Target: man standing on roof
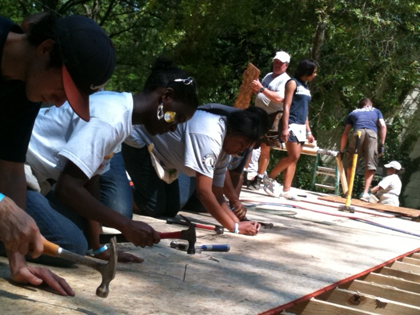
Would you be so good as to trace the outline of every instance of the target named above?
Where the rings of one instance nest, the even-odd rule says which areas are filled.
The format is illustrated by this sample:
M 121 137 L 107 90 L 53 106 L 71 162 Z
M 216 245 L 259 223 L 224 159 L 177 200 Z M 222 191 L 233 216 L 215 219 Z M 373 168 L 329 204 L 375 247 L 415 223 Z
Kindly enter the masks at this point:
M 1 62 L 0 99 L 1 114 L 0 119 L 0 240 L 3 241 L 9 258 L 12 279 L 17 282 L 39 285 L 44 282 L 63 295 L 75 295 L 64 279 L 43 268 L 27 266 L 23 255 L 29 253 L 34 257 L 40 256 L 43 249 L 41 236 L 34 220 L 24 212 L 26 191 L 26 183 L 24 169 L 24 163 L 33 125 L 40 107 L 40 102 L 50 103 L 61 106 L 67 99 L 75 112 L 84 120 L 89 121 L 89 95 L 101 89 L 108 81 L 115 67 L 115 53 L 110 39 L 97 23 L 87 17 L 73 16 L 58 19 L 49 13 L 30 25 L 27 33 L 7 18 L 0 17 L 0 58 Z
M 399 205 L 399 196 L 401 192 L 402 184 L 398 174 L 402 167 L 400 163 L 396 161 L 391 161 L 390 163 L 383 165 L 386 169 L 386 174 L 387 176 L 382 179 L 377 186 L 373 187 L 370 191 L 379 199 L 379 203 L 386 204 L 398 207 Z
M 378 163 L 378 157 L 383 155 L 384 151 L 384 146 L 387 129 L 381 111 L 373 107 L 371 100 L 368 98 L 364 98 L 358 102 L 358 109 L 353 110 L 347 117 L 345 121 L 345 129 L 341 139 L 340 152 L 344 152 L 350 130 L 353 129 L 354 135 L 357 131 L 361 131 L 361 135 L 358 152 L 358 156 L 364 158 L 365 164 L 364 187 L 364 191 L 360 194 L 360 199 L 364 201 L 369 201 L 369 196 L 368 192 Z M 351 167 L 351 163 L 355 149 L 355 138 L 353 135 L 350 140 L 348 155 L 346 174 L 348 179 L 350 179 Z M 378 146 L 378 128 L 380 136 Z
M 255 102 L 255 106 L 262 108 L 269 114 L 271 130 L 273 130 L 277 135 L 278 121 L 276 118 L 279 114 L 283 112 L 283 101 L 285 93 L 285 84 L 290 78 L 286 71 L 290 62 L 290 55 L 284 51 L 278 51 L 273 59 L 273 71 L 266 75 L 261 82 L 257 79 L 251 83 L 254 94 L 256 94 Z M 248 188 L 258 190 L 261 184 L 270 159 L 270 146 L 262 142 L 260 156 L 258 162 L 258 172 L 254 179 L 249 184 Z

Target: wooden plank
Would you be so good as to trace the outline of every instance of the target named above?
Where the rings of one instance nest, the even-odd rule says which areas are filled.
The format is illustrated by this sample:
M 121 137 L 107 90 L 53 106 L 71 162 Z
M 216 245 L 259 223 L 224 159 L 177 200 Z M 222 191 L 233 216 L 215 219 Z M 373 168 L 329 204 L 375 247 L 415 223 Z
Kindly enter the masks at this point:
M 340 177 L 340 181 L 343 193 L 347 193 L 348 189 L 348 184 L 347 182 L 345 170 L 342 162 L 340 154 L 339 153 L 336 157 L 336 162 L 338 170 L 338 173 Z
M 388 267 L 384 267 L 380 272 L 381 274 L 402 278 L 409 281 L 420 283 L 420 274 L 413 273 L 409 271 L 400 270 Z
M 347 290 L 353 291 L 357 291 L 361 294 L 368 294 L 373 295 L 390 300 L 411 305 L 418 307 L 420 306 L 420 294 L 415 293 L 408 291 L 402 290 L 389 286 L 371 283 L 359 280 L 354 280 Z
M 238 95 L 235 101 L 234 106 L 236 108 L 244 109 L 248 108 L 252 97 L 253 93 L 251 86 L 251 82 L 254 80 L 258 79 L 260 74 L 260 70 L 251 63 L 249 63 L 247 68 L 244 73 L 243 76 L 242 82 L 238 92 Z
M 420 253 L 414 253 L 411 257 L 413 258 L 420 259 Z
M 410 281 L 403 279 L 376 273 L 370 273 L 364 280 L 364 281 L 371 282 L 378 284 L 380 284 L 392 286 L 402 290 L 404 290 L 420 294 L 420 284 L 416 282 Z
M 404 257 L 402 260 L 402 262 L 409 263 L 409 264 L 418 265 L 420 266 L 420 260 L 415 258 L 409 257 Z
M 408 264 L 403 262 L 397 261 L 395 261 L 391 266 L 391 268 L 400 270 L 409 271 L 419 274 L 420 274 L 420 266 L 417 266 L 412 264 Z
M 296 313 L 302 315 L 318 315 L 322 314 L 329 315 L 373 315 L 377 314 L 377 313 L 360 310 L 349 307 L 328 302 L 320 300 L 312 299 L 310 301 L 302 313 Z M 291 312 L 288 309 L 286 314 Z
M 361 310 L 375 313 L 385 315 L 416 315 L 420 314 L 420 307 L 416 307 L 411 305 L 400 303 L 393 301 L 385 301 L 375 296 L 369 295 L 365 295 L 352 291 L 336 288 L 338 289 L 333 290 L 331 294 L 327 300 L 328 302 L 342 305 L 354 308 Z
M 370 203 L 366 202 L 356 199 L 352 199 L 350 204 L 357 206 L 370 209 L 381 211 L 386 211 L 400 214 L 409 217 L 416 218 L 420 218 L 420 210 L 408 208 L 391 206 L 377 203 Z M 346 199 L 336 196 L 323 196 L 317 198 L 321 200 L 334 202 L 338 203 L 345 204 Z

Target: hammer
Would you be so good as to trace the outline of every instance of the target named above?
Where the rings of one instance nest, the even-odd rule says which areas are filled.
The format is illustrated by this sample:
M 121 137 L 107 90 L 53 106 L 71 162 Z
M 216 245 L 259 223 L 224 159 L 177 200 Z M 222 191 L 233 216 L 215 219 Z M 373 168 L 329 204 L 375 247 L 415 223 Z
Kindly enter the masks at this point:
M 43 239 L 44 250 L 43 253 L 49 256 L 55 257 L 59 257 L 65 259 L 88 266 L 96 270 L 101 273 L 102 277 L 102 281 L 96 291 L 96 295 L 100 297 L 106 298 L 109 293 L 109 283 L 114 279 L 116 271 L 117 262 L 117 258 L 116 241 L 113 237 L 110 241 L 110 258 L 107 263 L 91 258 L 79 255 L 64 249 L 57 245 L 45 239 Z
M 199 228 L 210 230 L 212 230 L 216 232 L 216 234 L 223 234 L 224 232 L 224 228 L 220 226 L 216 225 L 213 226 L 196 223 L 192 223 L 194 227 Z M 167 224 L 175 224 L 188 226 L 188 223 L 177 219 L 175 218 L 168 218 L 166 221 Z
M 181 216 L 187 223 L 189 227 L 187 230 L 183 230 L 175 232 L 164 232 L 166 233 L 159 232 L 160 238 L 163 239 L 183 239 L 188 241 L 188 245 L 187 254 L 195 254 L 196 233 L 195 228 L 191 221 L 181 215 Z M 112 237 L 116 237 L 117 242 L 130 242 L 121 234 L 100 234 L 100 242 L 105 243 L 109 241 Z

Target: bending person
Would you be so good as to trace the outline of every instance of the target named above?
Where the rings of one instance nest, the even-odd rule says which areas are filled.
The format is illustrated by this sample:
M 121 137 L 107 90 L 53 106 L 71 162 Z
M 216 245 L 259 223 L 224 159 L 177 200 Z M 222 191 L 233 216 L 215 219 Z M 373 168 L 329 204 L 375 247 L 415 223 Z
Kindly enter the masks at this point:
M 33 215 L 44 236 L 64 248 L 84 255 L 90 246 L 98 258 L 107 259 L 109 254 L 99 242 L 100 227 L 98 222 L 120 230 L 124 236 L 134 244 L 141 247 L 150 246 L 160 241 L 159 234 L 150 226 L 142 222 L 133 220 L 103 205 L 99 200 L 99 175 L 107 170 L 112 154 L 120 143 L 130 134 L 133 124 L 144 124 L 145 129 L 153 135 L 175 130 L 178 123 L 182 123 L 192 117 L 198 105 L 198 101 L 193 80 L 188 78 L 185 72 L 164 60 L 159 59 L 154 66 L 142 92 L 134 95 L 130 93 L 98 92 L 91 97 L 91 119 L 89 123 L 83 121 L 72 113 L 67 103 L 60 108 L 48 108 L 42 109 L 36 121 L 27 156 L 27 162 L 40 183 L 54 181 L 53 189 L 44 196 L 40 193 L 32 190 L 27 191 L 27 212 Z M 119 261 L 139 261 L 135 256 L 119 253 Z M 41 256 L 41 262 L 58 264 L 57 259 Z
M 236 111 L 225 116 L 216 115 L 199 109 L 190 121 L 184 124 L 180 124 L 174 132 L 152 137 L 142 126 L 135 126 L 132 135 L 123 143 L 122 152 L 126 168 L 134 184 L 134 200 L 143 215 L 147 215 L 155 217 L 174 217 L 180 209 L 184 206 L 195 189 L 198 198 L 210 214 L 227 229 L 233 232 L 249 235 L 258 234 L 259 224 L 255 222 L 240 222 L 237 216 L 231 211 L 224 198 L 223 186 L 225 175 L 230 159 L 230 155 L 236 155 L 253 146 L 269 129 L 268 115 L 265 111 L 259 108 L 252 107 L 242 111 Z M 151 156 L 148 147 L 151 143 L 154 147 Z M 175 171 L 179 171 L 179 177 L 174 176 Z M 157 173 L 153 165 L 157 168 Z
M 297 162 L 300 156 L 304 142 L 307 138 L 310 143 L 314 141 L 310 128 L 308 118 L 308 109 L 311 96 L 310 91 L 305 82 L 311 82 L 315 77 L 317 73 L 317 64 L 311 60 L 303 59 L 298 65 L 293 78 L 286 83 L 283 115 L 279 124 L 279 134 L 281 141 L 286 142 L 287 156 L 278 161 L 271 171 L 264 187 L 267 194 L 277 197 L 281 196 L 288 199 L 297 199 L 297 196 L 291 191 L 291 187 L 295 172 Z M 283 191 L 281 191 L 281 186 L 275 179 L 278 174 L 284 171 L 284 182 Z
M 25 157 L 33 125 L 40 107 L 40 102 L 47 102 L 60 106 L 68 99 L 75 112 L 85 120 L 89 120 L 89 95 L 95 92 L 108 81 L 115 67 L 115 54 L 111 41 L 99 25 L 89 18 L 78 16 L 73 16 L 56 19 L 53 15 L 46 14 L 30 26 L 26 34 L 19 26 L 4 17 L 0 17 L 0 50 L 1 66 L 0 99 L 2 112 L 0 119 L 0 237 L 7 252 L 13 282 L 37 284 L 44 282 L 62 295 L 75 295 L 65 280 L 46 269 L 27 265 L 23 255 L 29 252 L 34 257 L 39 256 L 43 251 L 42 239 L 34 220 L 24 212 L 26 185 L 24 169 Z

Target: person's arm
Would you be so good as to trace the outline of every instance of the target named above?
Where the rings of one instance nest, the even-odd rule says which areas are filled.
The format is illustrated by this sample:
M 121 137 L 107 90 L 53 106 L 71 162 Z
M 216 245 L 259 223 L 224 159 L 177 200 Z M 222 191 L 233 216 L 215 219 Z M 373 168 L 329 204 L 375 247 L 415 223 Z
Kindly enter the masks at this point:
M 197 172 L 196 173 L 196 190 L 197 196 L 209 213 L 220 223 L 231 232 L 234 232 L 235 223 L 239 224 L 239 234 L 253 235 L 257 234 L 260 227 L 258 223 L 252 221 L 240 222 L 236 215 L 232 212 L 227 204 L 223 194 L 223 187 L 212 186 L 213 179 Z
M 281 140 L 285 142 L 286 142 L 289 137 L 288 124 L 290 112 L 290 109 L 292 102 L 294 92 L 296 89 L 296 82 L 293 80 L 289 80 L 286 84 L 285 91 L 285 95 L 283 108 L 282 125 L 282 129 L 281 131 L 279 130 L 281 133 Z
M 352 127 L 350 124 L 347 124 L 341 138 L 340 147 L 340 152 L 344 152 L 347 142 L 349 133 Z
M 376 186 L 372 188 L 371 187 L 371 191 L 374 195 L 375 194 L 380 190 L 383 189 L 379 186 L 380 185 Z
M 6 196 L 0 203 L 0 237 L 5 244 L 12 280 L 18 283 L 30 283 L 33 285 L 39 285 L 44 282 L 49 286 L 60 294 L 74 296 L 74 292 L 64 279 L 59 277 L 46 268 L 35 267 L 27 265 L 24 255 L 29 251 L 34 259 L 43 252 L 42 237 L 34 220 L 22 210 L 25 206 L 26 198 L 26 183 L 23 163 L 7 162 L 0 159 L 0 191 Z
M 239 199 L 239 195 L 237 191 L 233 185 L 232 180 L 230 175 L 230 171 L 227 170 L 225 174 L 225 178 L 223 190 L 224 194 L 228 199 L 231 207 L 233 207 L 233 211 L 240 221 L 241 220 L 246 216 L 246 209 Z
M 0 202 L 0 238 L 4 243 L 6 250 L 16 251 L 23 255 L 30 253 L 33 258 L 39 257 L 43 250 L 42 238 L 38 228 L 35 222 L 24 210 L 26 198 L 26 183 L 23 163 L 17 163 L 0 160 L 0 191 L 4 196 Z M 17 200 L 16 204 L 13 200 Z
M 306 126 L 306 135 L 309 143 L 313 143 L 314 141 L 315 140 L 310 128 L 308 117 L 307 116 L 305 124 Z
M 272 102 L 277 103 L 281 103 L 283 100 L 283 98 L 279 95 L 277 91 L 272 91 L 267 88 L 264 88 L 262 92 L 260 92 L 263 87 L 263 86 L 259 80 L 257 79 L 258 80 L 254 80 L 251 82 L 251 86 L 254 94 L 262 93 L 265 96 Z
M 57 199 L 71 210 L 88 219 L 99 222 L 107 226 L 120 230 L 125 237 L 134 244 L 141 247 L 150 246 L 159 242 L 160 240 L 159 234 L 148 224 L 138 221 L 134 221 L 107 207 L 95 198 L 84 186 L 88 181 L 88 177 L 71 161 L 67 160 L 66 164 L 57 181 L 55 192 Z
M 93 251 L 103 248 L 104 244 L 100 244 L 99 237 L 103 231 L 102 226 L 99 222 L 92 220 L 88 219 L 89 235 L 89 244 L 91 244 Z M 93 197 L 100 201 L 100 189 L 99 174 L 91 178 L 84 186 L 90 193 Z M 118 262 L 143 262 L 144 260 L 132 254 L 117 250 L 118 258 Z M 105 250 L 100 253 L 96 254 L 95 253 L 95 257 L 105 260 L 109 260 L 110 256 L 109 251 Z
M 379 124 L 380 142 L 380 150 L 379 155 L 383 155 L 384 152 L 383 151 L 384 146 L 387 132 L 387 129 L 386 124 L 383 118 L 382 118 L 378 120 Z

